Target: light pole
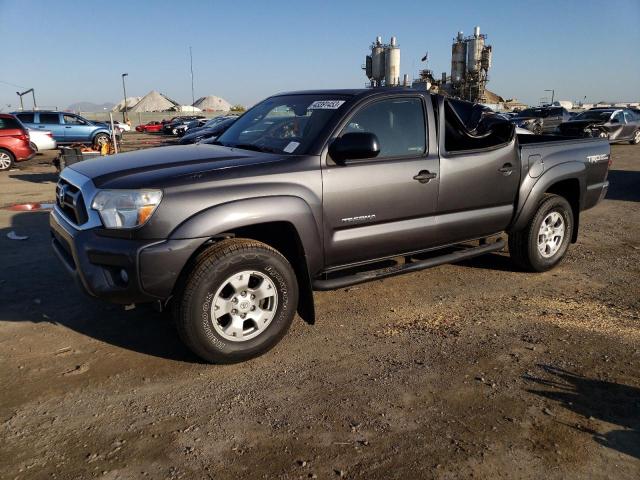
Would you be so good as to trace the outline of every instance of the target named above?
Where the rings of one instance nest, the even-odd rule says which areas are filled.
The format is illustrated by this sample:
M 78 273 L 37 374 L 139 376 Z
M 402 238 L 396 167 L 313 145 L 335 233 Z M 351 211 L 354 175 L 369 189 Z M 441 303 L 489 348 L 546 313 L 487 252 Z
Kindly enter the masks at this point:
M 128 76 L 128 73 L 124 73 L 120 76 L 122 76 L 122 81 L 124 97 L 123 121 L 125 124 L 127 120 L 127 98 L 126 94 L 125 77 Z
M 555 90 L 553 89 L 546 89 L 545 92 L 550 92 L 552 93 L 551 100 L 551 104 L 553 105 L 555 93 Z

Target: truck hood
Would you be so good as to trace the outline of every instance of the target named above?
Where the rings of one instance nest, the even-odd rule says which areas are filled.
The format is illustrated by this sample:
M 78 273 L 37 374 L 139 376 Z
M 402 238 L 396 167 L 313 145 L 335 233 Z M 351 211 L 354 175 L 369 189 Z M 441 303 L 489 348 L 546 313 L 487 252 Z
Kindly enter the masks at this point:
M 257 152 L 212 145 L 188 145 L 153 148 L 87 160 L 76 163 L 69 167 L 92 180 L 97 188 L 140 188 L 163 187 L 181 177 L 215 171 L 283 160 L 281 156 L 273 154 Z

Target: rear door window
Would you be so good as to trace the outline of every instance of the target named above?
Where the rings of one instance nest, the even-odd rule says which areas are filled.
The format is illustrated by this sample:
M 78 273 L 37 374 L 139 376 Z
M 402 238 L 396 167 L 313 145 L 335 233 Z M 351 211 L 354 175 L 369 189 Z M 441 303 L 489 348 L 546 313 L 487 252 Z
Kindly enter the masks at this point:
M 53 125 L 60 124 L 60 118 L 59 114 L 51 113 L 41 113 L 39 114 L 40 120 L 39 124 L 49 124 Z
M 0 129 L 4 130 L 7 129 L 22 129 L 23 127 L 16 119 L 8 117 L 0 117 Z
M 20 120 L 21 121 L 25 123 L 34 123 L 34 114 L 32 113 L 20 113 L 16 115 Z

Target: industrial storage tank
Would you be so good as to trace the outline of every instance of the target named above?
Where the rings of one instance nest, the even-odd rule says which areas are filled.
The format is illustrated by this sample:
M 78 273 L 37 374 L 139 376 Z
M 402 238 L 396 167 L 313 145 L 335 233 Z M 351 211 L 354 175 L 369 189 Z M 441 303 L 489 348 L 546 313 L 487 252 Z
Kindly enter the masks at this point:
M 391 42 L 385 49 L 384 61 L 385 73 L 385 86 L 394 86 L 399 84 L 400 76 L 400 48 L 397 46 L 396 37 L 391 37 Z
M 486 71 L 490 70 L 492 58 L 492 47 L 490 46 L 485 46 L 482 52 L 481 61 L 481 68 Z
M 466 58 L 466 45 L 462 39 L 463 32 L 459 32 L 457 40 L 453 43 L 452 47 L 451 68 L 451 81 L 454 83 L 461 83 L 464 77 Z
M 377 37 L 375 44 L 372 46 L 371 61 L 371 78 L 377 82 L 381 82 L 385 77 L 385 51 L 384 47 L 382 43 L 381 37 Z
M 477 72 L 480 68 L 484 46 L 484 37 L 479 34 L 479 27 L 475 28 L 474 36 L 466 40 L 467 52 L 467 72 Z

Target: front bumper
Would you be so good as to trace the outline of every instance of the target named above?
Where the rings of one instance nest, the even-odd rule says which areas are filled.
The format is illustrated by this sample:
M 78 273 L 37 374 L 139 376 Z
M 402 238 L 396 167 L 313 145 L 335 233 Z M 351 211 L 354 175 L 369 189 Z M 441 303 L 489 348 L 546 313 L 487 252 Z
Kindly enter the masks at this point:
M 172 294 L 175 285 L 185 265 L 191 256 L 206 239 L 187 239 L 162 241 L 138 240 L 101 236 L 96 228 L 81 230 L 74 228 L 56 206 L 50 215 L 50 227 L 53 250 L 67 271 L 87 294 L 114 303 L 123 304 L 142 303 L 168 299 Z

